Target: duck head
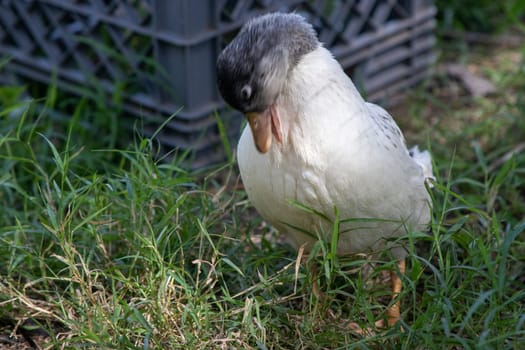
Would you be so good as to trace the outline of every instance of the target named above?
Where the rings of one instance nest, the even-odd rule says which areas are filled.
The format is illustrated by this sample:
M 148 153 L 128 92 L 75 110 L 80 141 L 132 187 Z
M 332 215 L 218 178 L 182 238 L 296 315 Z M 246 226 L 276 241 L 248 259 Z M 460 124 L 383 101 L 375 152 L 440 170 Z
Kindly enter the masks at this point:
M 270 149 L 273 137 L 281 143 L 280 124 L 276 104 L 290 71 L 294 69 L 301 57 L 317 48 L 320 44 L 313 28 L 302 16 L 295 14 L 273 13 L 255 18 L 246 23 L 235 38 L 222 52 L 218 58 L 217 65 L 217 79 L 219 91 L 227 103 L 244 114 L 247 119 L 253 135 L 255 146 L 259 152 L 265 153 Z

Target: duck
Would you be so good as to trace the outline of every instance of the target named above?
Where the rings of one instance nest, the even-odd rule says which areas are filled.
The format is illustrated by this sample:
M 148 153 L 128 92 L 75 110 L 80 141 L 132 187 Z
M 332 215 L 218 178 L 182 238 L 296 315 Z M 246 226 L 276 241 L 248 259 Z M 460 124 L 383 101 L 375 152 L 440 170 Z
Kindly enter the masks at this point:
M 427 230 L 431 217 L 432 206 L 429 191 L 433 178 L 431 157 L 428 151 L 421 151 L 416 147 L 408 150 L 403 134 L 390 114 L 380 106 L 366 101 L 330 51 L 320 41 L 312 25 L 301 15 L 294 13 L 269 13 L 247 21 L 232 41 L 222 50 L 217 60 L 217 87 L 225 102 L 243 114 L 247 120 L 237 145 L 237 159 L 241 178 L 249 200 L 263 219 L 284 235 L 295 248 L 310 251 L 319 239 L 331 242 L 334 222 L 339 218 L 349 220 L 339 220 L 336 254 L 340 256 L 356 254 L 374 255 L 389 250 L 398 267 L 391 270 L 392 301 L 386 309 L 386 325 L 383 317 L 375 324 L 381 327 L 393 326 L 400 320 L 400 301 L 398 297 L 402 290 L 402 278 L 405 273 L 407 252 L 398 238 L 413 232 Z

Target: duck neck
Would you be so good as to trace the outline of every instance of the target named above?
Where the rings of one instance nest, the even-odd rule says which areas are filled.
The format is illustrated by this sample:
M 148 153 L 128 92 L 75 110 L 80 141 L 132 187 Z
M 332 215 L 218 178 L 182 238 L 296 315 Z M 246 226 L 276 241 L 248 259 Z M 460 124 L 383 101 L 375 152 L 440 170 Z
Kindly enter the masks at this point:
M 367 114 L 365 102 L 349 78 L 329 51 L 320 46 L 315 50 L 303 56 L 296 66 L 290 71 L 277 102 L 277 108 L 281 125 L 282 142 L 275 147 L 277 158 L 284 153 L 297 155 L 308 164 L 312 154 L 320 153 L 320 148 L 338 134 L 337 129 L 342 125 L 352 121 L 365 118 Z M 356 134 L 366 122 L 353 123 Z

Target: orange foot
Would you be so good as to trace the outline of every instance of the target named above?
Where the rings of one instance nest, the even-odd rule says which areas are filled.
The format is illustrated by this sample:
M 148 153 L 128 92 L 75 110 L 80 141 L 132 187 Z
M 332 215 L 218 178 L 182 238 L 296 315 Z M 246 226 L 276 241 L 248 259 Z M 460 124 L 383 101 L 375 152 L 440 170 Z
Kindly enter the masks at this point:
M 383 319 L 376 321 L 374 329 L 370 328 L 364 328 L 360 327 L 357 323 L 353 322 L 349 323 L 348 327 L 352 330 L 351 331 L 357 334 L 366 336 L 370 336 L 376 334 L 376 330 L 380 330 L 388 328 L 393 326 L 399 321 L 400 315 L 400 302 L 397 298 L 401 291 L 402 287 L 402 282 L 400 277 L 395 270 L 390 272 L 391 277 L 392 291 L 392 299 L 396 301 L 386 310 L 387 322 L 386 326 Z M 397 262 L 400 274 L 404 276 L 406 268 L 404 259 Z

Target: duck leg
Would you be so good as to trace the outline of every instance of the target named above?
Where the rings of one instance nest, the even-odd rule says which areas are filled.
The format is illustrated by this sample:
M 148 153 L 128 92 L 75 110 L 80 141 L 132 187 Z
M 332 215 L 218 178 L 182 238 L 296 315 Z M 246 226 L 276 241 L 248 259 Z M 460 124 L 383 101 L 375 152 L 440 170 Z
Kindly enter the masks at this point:
M 405 259 L 397 260 L 397 263 L 400 275 L 399 276 L 397 271 L 390 271 L 391 279 L 392 295 L 392 299 L 394 302 L 386 311 L 388 326 L 390 327 L 394 325 L 399 321 L 400 315 L 400 301 L 398 297 L 402 289 L 402 281 L 400 276 L 401 275 L 405 275 L 406 266 Z
M 400 316 L 400 301 L 398 297 L 402 289 L 402 281 L 400 275 L 405 275 L 406 266 L 405 261 L 406 260 L 402 259 L 397 261 L 398 266 L 399 274 L 394 270 L 390 272 L 391 280 L 392 295 L 392 299 L 394 302 L 386 311 L 387 325 L 385 325 L 385 320 L 381 319 L 375 322 L 375 329 L 383 329 L 394 326 L 399 320 Z M 361 328 L 357 323 L 351 322 L 349 325 L 349 327 L 354 333 L 362 335 L 371 335 L 376 333 L 372 328 Z

